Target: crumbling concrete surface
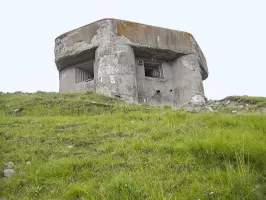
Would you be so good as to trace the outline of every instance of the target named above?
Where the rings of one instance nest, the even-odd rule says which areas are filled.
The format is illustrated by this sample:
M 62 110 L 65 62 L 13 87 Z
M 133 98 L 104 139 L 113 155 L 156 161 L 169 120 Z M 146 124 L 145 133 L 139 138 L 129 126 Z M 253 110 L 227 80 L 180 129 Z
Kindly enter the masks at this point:
M 121 20 L 115 19 L 103 19 L 66 33 L 56 38 L 55 43 L 55 62 L 59 72 L 60 92 L 73 92 L 90 90 L 94 90 L 99 93 L 112 97 L 116 96 L 130 102 L 154 104 L 159 105 L 170 105 L 177 107 L 190 103 L 191 104 L 200 105 L 204 104 L 204 93 L 202 81 L 208 77 L 208 70 L 205 57 L 197 43 L 190 33 L 168 29 Z

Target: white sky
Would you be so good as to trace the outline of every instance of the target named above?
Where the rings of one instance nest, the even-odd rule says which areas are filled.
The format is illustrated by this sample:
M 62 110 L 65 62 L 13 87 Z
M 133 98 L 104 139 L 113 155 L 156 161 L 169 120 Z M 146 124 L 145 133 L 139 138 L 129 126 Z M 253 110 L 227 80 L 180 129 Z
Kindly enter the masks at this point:
M 205 93 L 208 98 L 219 99 L 231 95 L 266 96 L 266 0 L 160 0 L 0 0 L 0 59 L 0 91 L 8 92 L 21 91 L 27 92 L 44 91 L 58 91 L 58 72 L 54 63 L 54 39 L 59 35 L 67 31 L 103 18 L 115 18 L 127 20 L 184 31 L 192 33 L 200 46 L 206 57 L 210 73 L 208 79 L 204 81 Z

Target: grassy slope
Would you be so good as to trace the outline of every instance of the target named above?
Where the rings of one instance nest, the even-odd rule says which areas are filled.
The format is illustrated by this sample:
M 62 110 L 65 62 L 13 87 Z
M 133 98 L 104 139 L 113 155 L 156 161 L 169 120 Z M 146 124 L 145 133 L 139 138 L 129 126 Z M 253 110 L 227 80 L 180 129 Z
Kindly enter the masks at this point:
M 266 98 L 264 97 L 258 97 L 242 96 L 230 96 L 226 98 L 229 100 L 230 100 L 240 103 L 242 103 L 255 104 L 259 107 L 266 107 Z
M 140 199 L 266 199 L 266 115 L 258 113 L 247 114 L 215 113 L 188 113 L 182 110 L 175 111 L 165 108 L 131 105 L 91 93 L 77 94 L 68 94 L 40 93 L 31 94 L 0 94 L 0 158 L 2 162 L 14 161 L 17 174 L 9 180 L 0 176 L 0 196 L 12 199 Z M 12 110 L 23 106 L 23 112 L 14 114 Z M 26 165 L 26 161 L 31 161 L 31 165 Z

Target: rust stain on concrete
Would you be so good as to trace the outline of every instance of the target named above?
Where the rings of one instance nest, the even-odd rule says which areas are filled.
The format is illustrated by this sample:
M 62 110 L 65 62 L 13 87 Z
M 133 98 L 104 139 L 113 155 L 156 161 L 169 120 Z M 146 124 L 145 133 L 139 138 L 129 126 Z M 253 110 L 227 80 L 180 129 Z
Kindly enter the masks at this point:
M 184 32 L 184 39 L 186 40 L 190 40 L 190 36 L 191 38 L 192 36 L 190 33 L 186 32 Z
M 141 24 L 134 22 L 122 21 L 118 21 L 117 24 L 117 35 L 120 36 L 132 36 L 130 37 L 138 36 L 140 32 L 141 30 L 142 32 L 146 30 L 149 31 L 153 28 L 153 26 Z

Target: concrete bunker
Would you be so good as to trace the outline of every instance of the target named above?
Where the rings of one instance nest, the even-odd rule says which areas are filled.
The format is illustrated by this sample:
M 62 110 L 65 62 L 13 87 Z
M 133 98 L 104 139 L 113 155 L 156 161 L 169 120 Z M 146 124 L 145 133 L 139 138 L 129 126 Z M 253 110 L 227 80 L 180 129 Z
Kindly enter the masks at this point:
M 205 57 L 191 34 L 184 32 L 161 28 L 137 23 L 114 19 L 104 19 L 66 33 L 58 37 L 55 41 L 55 60 L 59 74 L 60 92 L 74 92 L 92 90 L 110 97 L 115 96 L 130 102 L 162 105 L 166 104 L 176 107 L 195 101 L 195 95 L 197 100 L 202 101 L 197 103 L 204 103 L 204 93 L 202 81 L 208 77 L 208 70 Z

